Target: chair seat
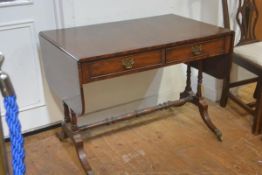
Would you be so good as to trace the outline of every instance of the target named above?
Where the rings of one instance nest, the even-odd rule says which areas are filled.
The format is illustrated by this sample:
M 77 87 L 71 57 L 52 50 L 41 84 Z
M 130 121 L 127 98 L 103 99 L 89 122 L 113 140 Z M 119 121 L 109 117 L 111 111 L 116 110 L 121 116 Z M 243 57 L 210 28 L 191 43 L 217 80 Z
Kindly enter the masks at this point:
M 235 57 L 236 59 L 240 59 L 246 63 L 244 64 L 252 64 L 257 67 L 257 68 L 262 69 L 262 42 L 255 42 L 257 43 L 248 44 L 240 46 L 235 47 L 234 50 Z

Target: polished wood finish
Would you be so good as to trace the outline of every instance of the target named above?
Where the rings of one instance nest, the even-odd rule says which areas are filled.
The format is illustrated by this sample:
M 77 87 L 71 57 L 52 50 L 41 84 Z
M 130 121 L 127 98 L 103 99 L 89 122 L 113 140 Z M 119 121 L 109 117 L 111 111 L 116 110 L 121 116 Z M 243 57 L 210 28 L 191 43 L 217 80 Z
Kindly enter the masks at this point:
M 255 34 L 255 29 L 257 24 L 258 18 L 259 17 L 258 10 L 256 5 L 255 0 L 240 0 L 236 17 L 236 20 L 241 31 L 241 36 L 240 40 L 238 44 L 239 45 L 255 42 L 257 40 Z
M 206 42 L 193 43 L 189 45 L 175 46 L 177 47 L 168 48 L 166 52 L 166 59 L 167 63 L 180 63 L 186 61 L 192 61 L 204 59 L 208 56 L 213 57 L 219 55 L 227 54 L 229 51 L 224 47 L 226 47 L 226 43 L 227 41 L 223 38 L 224 39 L 219 39 L 213 40 Z M 196 51 L 193 50 L 195 49 Z
M 225 28 L 230 29 L 231 27 L 230 23 L 229 14 L 228 1 L 226 0 L 222 0 L 223 14 L 223 20 L 224 26 Z
M 80 161 L 87 175 L 93 174 L 87 159 L 88 156 L 84 153 L 82 133 L 91 128 L 118 122 L 136 116 L 136 117 L 173 106 L 181 106 L 187 102 L 191 102 L 196 105 L 199 109 L 200 114 L 207 127 L 214 133 L 218 140 L 222 141 L 222 133 L 213 123 L 209 117 L 208 112 L 208 106 L 203 97 L 201 92 L 203 72 L 205 70 L 204 61 L 214 57 L 224 55 L 227 59 L 231 55 L 233 46 L 234 34 L 232 31 L 190 19 L 174 15 L 165 15 L 160 16 L 133 20 L 103 24 L 50 31 L 40 33 L 40 37 L 72 57 L 78 65 L 79 78 L 81 87 L 86 83 L 102 79 L 148 70 L 180 63 L 186 63 L 190 62 L 197 65 L 199 71 L 197 92 L 187 91 L 191 88 L 190 79 L 190 69 L 187 75 L 187 84 L 184 93 L 181 94 L 181 99 L 177 101 L 172 101 L 121 116 L 114 116 L 112 120 L 101 121 L 100 123 L 94 126 L 89 126 L 78 127 L 78 117 L 73 109 L 64 102 L 65 121 L 62 125 L 63 130 L 58 135 L 62 140 L 68 137 L 73 141 Z M 81 91 L 82 100 L 82 106 L 84 102 L 83 91 Z
M 261 122 L 262 118 L 262 114 L 257 108 L 261 108 L 262 103 L 260 104 L 259 96 L 261 88 L 259 86 L 259 80 L 262 75 L 262 70 L 261 66 L 260 66 L 255 63 L 250 62 L 248 59 L 234 55 L 233 60 L 236 64 L 240 66 L 257 75 L 259 77 L 235 82 L 230 82 L 229 78 L 224 80 L 224 85 L 221 100 L 220 102 L 221 106 L 225 106 L 228 98 L 230 98 L 249 112 L 254 116 L 254 120 L 252 128 L 252 132 L 255 134 L 262 134 L 262 124 Z M 238 4 L 239 3 L 235 19 L 241 31 L 241 35 L 239 43 L 237 45 L 241 45 L 250 44 L 254 43 L 258 41 L 256 37 L 255 31 L 257 23 L 259 18 L 259 14 L 257 6 L 255 0 L 239 0 Z M 240 99 L 232 93 L 231 94 L 230 89 L 235 87 L 240 86 L 254 82 L 257 81 L 257 87 L 253 97 L 257 97 L 256 108 L 245 103 Z M 228 5 L 226 0 L 223 0 L 224 18 L 226 27 L 230 27 L 229 21 Z
M 260 17 L 257 24 L 256 29 L 256 36 L 258 40 L 262 41 L 262 22 L 261 17 Z M 258 9 L 259 14 L 262 14 L 262 1 L 260 0 L 256 0 L 256 2 Z
M 208 74 L 218 79 L 220 79 L 227 80 L 229 76 L 228 76 L 231 69 L 232 61 L 232 56 L 229 54 L 225 54 L 227 55 L 219 55 L 206 60 L 204 60 L 203 71 Z M 229 40 L 225 42 L 225 53 L 232 52 L 233 48 L 231 46 L 228 41 L 229 41 L 233 38 L 230 37 L 225 38 L 225 40 Z M 197 68 L 199 66 L 196 64 L 192 64 L 193 67 Z
M 143 71 L 149 69 L 156 68 L 164 65 L 165 61 L 165 54 L 164 50 L 152 50 L 154 51 L 142 52 L 142 53 L 125 56 L 111 58 L 106 60 L 94 61 L 96 62 L 82 64 L 83 76 L 83 82 L 86 83 L 93 80 L 102 79 L 107 77 L 118 76 L 124 74 L 132 72 Z M 125 61 L 126 61 L 128 65 L 128 60 L 131 64 L 130 67 L 126 67 L 129 66 L 125 65 Z
M 117 56 L 125 56 L 129 54 L 140 53 L 144 51 L 152 50 L 160 48 L 165 48 L 188 43 L 207 41 L 225 36 L 228 36 L 229 33 L 234 34 L 226 29 L 218 27 L 190 19 L 175 15 L 163 15 L 160 16 L 138 19 L 116 22 L 86 26 L 81 27 L 49 31 L 40 33 L 41 36 L 48 40 L 56 46 L 74 57 L 78 62 L 87 62 L 96 61 L 100 59 L 111 58 Z M 193 28 L 195 32 L 191 32 Z M 183 35 L 178 34 L 183 32 Z
M 132 174 L 147 175 L 151 174 L 170 175 L 183 174 L 198 175 L 202 174 L 213 175 L 260 175 L 262 171 L 261 160 L 262 144 L 261 137 L 253 136 L 249 131 L 252 120 L 252 116 L 230 100 L 227 106 L 224 110 L 213 102 L 209 102 L 209 110 L 213 117 L 216 124 L 220 126 L 225 138 L 223 142 L 216 142 L 207 131 L 200 118 L 196 117 L 198 110 L 195 106 L 189 103 L 179 108 L 172 108 L 168 110 L 162 110 L 140 118 L 134 118 L 112 125 L 90 129 L 87 134 L 87 138 L 84 143 L 84 147 L 88 154 L 89 161 L 96 175 L 119 175 Z M 25 147 L 27 154 L 25 160 L 27 167 L 27 175 L 83 175 L 86 173 L 82 169 L 74 150 L 74 146 L 68 142 L 61 142 L 53 135 L 61 128 L 30 136 L 25 138 Z M 240 87 L 240 93 L 242 98 L 247 101 L 251 100 L 250 94 L 254 91 L 256 85 L 252 84 L 251 86 Z
M 103 79 L 103 77 L 90 79 L 90 70 L 87 70 L 87 65 L 97 61 L 105 61 L 115 57 L 129 57 L 135 54 L 156 50 L 164 50 L 164 52 L 170 48 L 183 45 L 187 46 L 191 44 L 212 42 L 213 40 L 222 39 L 225 44 L 225 53 L 232 51 L 232 41 L 234 37 L 234 33 L 229 30 L 190 19 L 174 15 L 163 15 L 161 16 L 118 22 L 81 27 L 49 31 L 40 33 L 40 41 L 43 52 L 43 63 L 48 83 L 60 99 L 68 104 L 74 111 L 77 115 L 81 115 L 85 114 L 83 93 L 80 91 L 82 84 L 91 81 Z M 223 54 L 216 57 L 212 57 L 208 55 L 201 56 L 204 62 L 203 71 L 212 75 L 218 78 L 226 78 L 232 63 L 230 54 Z M 125 71 L 124 74 L 132 73 L 152 69 L 157 67 L 148 67 L 145 69 L 138 69 L 130 71 Z M 158 66 L 165 66 L 172 64 L 176 64 L 179 62 L 167 63 Z M 60 73 L 57 73 L 61 67 L 66 67 Z M 116 74 L 112 74 L 105 77 L 107 78 L 116 76 Z M 120 37 L 111 38 L 116 35 L 116 30 Z M 79 72 L 78 77 L 74 79 L 76 72 Z M 109 46 L 103 50 L 105 44 Z M 70 75 L 70 71 L 74 73 L 74 76 Z M 198 65 L 192 64 L 193 68 Z M 177 33 L 184 33 L 181 36 Z M 211 49 L 216 49 L 214 45 Z M 102 40 L 105 40 L 104 46 Z M 194 32 L 190 31 L 194 28 Z M 143 37 L 139 36 L 143 33 Z M 182 59 L 179 63 L 183 63 Z

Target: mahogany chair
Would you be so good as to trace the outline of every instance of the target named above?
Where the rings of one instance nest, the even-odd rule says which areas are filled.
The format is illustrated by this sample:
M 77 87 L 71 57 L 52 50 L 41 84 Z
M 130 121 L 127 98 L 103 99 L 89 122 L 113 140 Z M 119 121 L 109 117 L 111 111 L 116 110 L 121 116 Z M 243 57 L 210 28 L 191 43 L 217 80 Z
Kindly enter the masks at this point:
M 262 68 L 262 42 L 257 40 L 255 34 L 255 28 L 259 17 L 259 13 L 256 4 L 255 0 L 237 0 L 238 4 L 239 3 L 235 20 L 240 28 L 241 32 L 241 37 L 239 42 L 234 49 L 234 53 L 232 58 L 234 63 L 255 74 L 258 77 L 254 78 L 235 82 L 230 82 L 228 77 L 228 79 L 224 81 L 224 86 L 220 103 L 224 108 L 227 103 L 228 98 L 231 99 L 242 107 L 249 112 L 254 116 L 254 120 L 252 128 L 252 132 L 255 134 L 261 133 L 262 123 Z M 250 103 L 246 104 L 239 98 L 230 92 L 230 88 L 232 88 L 248 84 L 257 82 L 257 86 L 254 94 L 255 102 Z M 230 22 L 228 6 L 228 0 L 222 0 L 223 4 L 224 22 L 225 27 L 230 29 Z

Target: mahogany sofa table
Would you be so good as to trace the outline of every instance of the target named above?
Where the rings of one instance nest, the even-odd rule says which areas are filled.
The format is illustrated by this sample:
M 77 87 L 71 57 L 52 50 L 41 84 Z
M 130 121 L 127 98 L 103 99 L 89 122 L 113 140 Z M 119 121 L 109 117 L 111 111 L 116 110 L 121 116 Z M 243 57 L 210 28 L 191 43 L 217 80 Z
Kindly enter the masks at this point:
M 176 101 L 171 101 L 152 107 L 114 118 L 114 121 L 102 122 L 99 125 L 102 125 L 126 119 L 135 116 L 140 116 L 154 111 L 172 106 L 181 106 L 187 102 L 191 102 L 199 108 L 200 114 L 203 120 L 208 127 L 216 136 L 220 140 L 222 140 L 222 134 L 218 128 L 214 125 L 208 115 L 208 106 L 201 94 L 202 76 L 206 60 L 209 60 L 215 57 L 222 56 L 227 59 L 228 64 L 223 67 L 223 71 L 228 72 L 231 64 L 231 57 L 233 48 L 234 32 L 229 30 L 190 19 L 170 14 L 171 15 L 165 15 L 145 18 L 116 22 L 48 31 L 40 32 L 40 41 L 42 53 L 42 60 L 46 77 L 51 90 L 64 104 L 64 121 L 62 125 L 62 130 L 59 135 L 60 139 L 64 139 L 68 137 L 73 141 L 80 161 L 84 169 L 87 174 L 93 174 L 85 153 L 83 145 L 82 132 L 98 125 L 79 126 L 77 120 L 81 116 L 85 113 L 84 105 L 85 107 L 83 85 L 91 82 L 162 67 L 182 63 L 187 63 L 187 82 L 185 90 L 180 96 L 180 100 Z M 198 69 L 198 84 L 196 94 L 191 90 L 191 65 L 197 65 Z

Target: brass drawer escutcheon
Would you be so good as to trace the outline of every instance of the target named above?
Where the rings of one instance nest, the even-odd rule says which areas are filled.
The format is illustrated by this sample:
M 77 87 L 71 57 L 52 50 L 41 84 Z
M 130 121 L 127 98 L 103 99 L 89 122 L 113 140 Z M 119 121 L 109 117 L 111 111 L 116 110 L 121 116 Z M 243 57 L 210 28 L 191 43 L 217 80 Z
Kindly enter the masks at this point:
M 192 53 L 194 56 L 198 56 L 198 55 L 202 54 L 202 45 L 198 44 L 200 45 L 196 45 L 192 46 Z
M 129 57 L 126 57 L 122 59 L 122 65 L 123 65 L 125 69 L 129 69 L 133 68 L 133 66 L 135 62 L 133 58 Z

